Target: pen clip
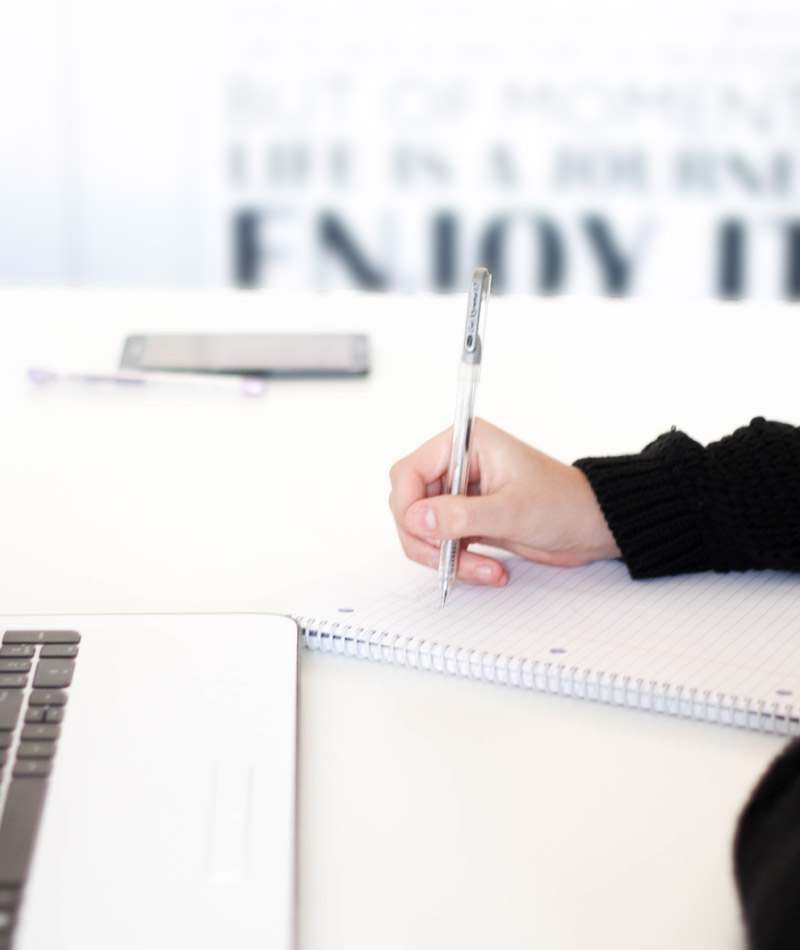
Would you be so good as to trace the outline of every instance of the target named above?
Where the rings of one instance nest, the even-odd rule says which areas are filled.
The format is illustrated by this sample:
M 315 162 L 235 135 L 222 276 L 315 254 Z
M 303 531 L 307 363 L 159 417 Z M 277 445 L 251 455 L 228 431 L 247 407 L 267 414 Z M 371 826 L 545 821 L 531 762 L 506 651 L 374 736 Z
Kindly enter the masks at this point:
M 491 286 L 491 275 L 486 268 L 478 268 L 473 272 L 468 299 L 462 354 L 462 362 L 470 364 L 480 364 L 482 355 L 482 320 L 485 310 Z

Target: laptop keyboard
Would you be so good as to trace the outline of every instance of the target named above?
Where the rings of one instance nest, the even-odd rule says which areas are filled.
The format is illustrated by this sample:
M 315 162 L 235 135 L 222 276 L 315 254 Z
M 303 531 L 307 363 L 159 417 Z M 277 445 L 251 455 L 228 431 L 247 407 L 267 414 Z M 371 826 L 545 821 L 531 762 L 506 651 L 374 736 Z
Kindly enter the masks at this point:
M 63 630 L 5 631 L 0 648 L 0 845 L 0 950 L 9 948 L 31 857 L 67 701 L 67 690 L 72 680 L 80 636 L 77 632 Z

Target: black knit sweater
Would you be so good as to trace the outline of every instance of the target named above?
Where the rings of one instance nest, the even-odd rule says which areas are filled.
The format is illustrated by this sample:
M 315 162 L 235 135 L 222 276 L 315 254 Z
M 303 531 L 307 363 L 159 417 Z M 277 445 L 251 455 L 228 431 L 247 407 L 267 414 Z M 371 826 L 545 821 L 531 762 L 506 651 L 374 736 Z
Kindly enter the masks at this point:
M 587 475 L 632 577 L 639 578 L 706 570 L 725 571 L 770 568 L 800 572 L 800 429 L 758 418 L 729 436 L 704 448 L 680 431 L 667 432 L 637 455 L 582 459 L 574 463 Z M 762 777 L 739 819 L 734 842 L 734 873 L 751 950 L 786 950 L 800 946 L 800 739 L 790 742 Z
M 587 475 L 632 576 L 638 578 L 707 570 L 724 571 L 772 568 L 800 572 L 800 428 L 756 418 L 746 427 L 704 448 L 679 430 L 664 434 L 637 455 L 603 458 L 581 459 L 574 464 Z

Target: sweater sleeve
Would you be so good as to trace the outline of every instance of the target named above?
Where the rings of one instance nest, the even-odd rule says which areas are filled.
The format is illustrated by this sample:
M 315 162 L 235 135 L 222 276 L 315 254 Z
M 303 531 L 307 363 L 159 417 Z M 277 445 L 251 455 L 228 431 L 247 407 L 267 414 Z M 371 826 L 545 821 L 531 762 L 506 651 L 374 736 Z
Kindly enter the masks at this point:
M 800 572 L 800 428 L 759 418 L 730 435 L 705 447 L 674 429 L 658 438 L 637 455 L 579 459 L 575 464 L 588 478 L 632 577 L 641 578 L 708 570 L 725 571 L 770 568 Z

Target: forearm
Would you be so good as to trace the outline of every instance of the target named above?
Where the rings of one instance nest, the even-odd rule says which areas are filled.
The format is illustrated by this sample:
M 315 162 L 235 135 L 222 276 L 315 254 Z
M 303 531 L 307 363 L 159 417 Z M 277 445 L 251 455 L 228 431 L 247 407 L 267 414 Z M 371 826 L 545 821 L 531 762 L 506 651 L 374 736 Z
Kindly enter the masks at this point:
M 770 568 L 800 571 L 800 428 L 756 418 L 750 425 L 705 448 L 681 432 L 672 431 L 662 436 L 637 455 L 583 459 L 575 463 L 587 476 L 631 574 L 638 578 L 707 570 L 721 571 Z

